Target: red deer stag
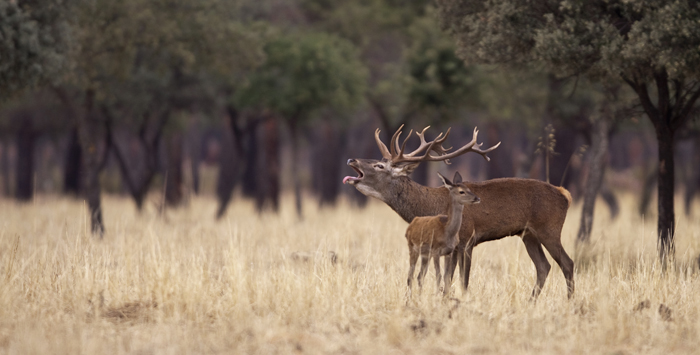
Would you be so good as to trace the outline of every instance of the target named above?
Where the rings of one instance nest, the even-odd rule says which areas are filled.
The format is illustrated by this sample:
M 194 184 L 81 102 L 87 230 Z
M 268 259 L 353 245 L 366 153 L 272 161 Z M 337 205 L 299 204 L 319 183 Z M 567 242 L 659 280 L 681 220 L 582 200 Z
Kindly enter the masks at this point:
M 458 233 L 462 222 L 463 209 L 465 204 L 477 204 L 481 200 L 465 186 L 461 186 L 462 180 L 461 176 L 457 171 L 453 182 L 438 173 L 443 185 L 449 192 L 450 203 L 447 215 L 427 216 L 414 218 L 406 230 L 406 237 L 408 244 L 410 259 L 409 258 L 408 287 L 409 295 L 416 263 L 420 254 L 421 260 L 421 268 L 417 278 L 420 289 L 422 287 L 422 281 L 427 271 L 430 258 L 433 258 L 435 267 L 437 286 L 439 290 L 441 276 L 439 258 L 452 253 L 459 241 Z M 444 291 L 446 295 L 449 291 L 449 285 L 445 285 Z
M 542 249 L 543 245 L 563 271 L 566 280 L 569 299 L 574 293 L 573 262 L 561 245 L 561 232 L 571 200 L 570 195 L 566 189 L 538 180 L 515 178 L 502 178 L 479 182 L 466 182 L 466 186 L 482 200 L 480 204 L 465 206 L 459 236 L 459 242 L 450 258 L 445 271 L 445 286 L 449 286 L 457 264 L 462 267 L 462 284 L 465 291 L 468 286 L 473 248 L 478 244 L 511 236 L 521 236 L 527 251 L 536 268 L 536 283 L 531 296 L 536 299 L 543 287 L 551 267 Z M 448 137 L 450 130 L 430 142 L 425 141 L 424 134 L 428 127 L 418 134 L 422 144 L 411 153 L 404 152 L 406 142 L 411 135 L 411 131 L 401 147 L 398 142 L 402 126 L 392 137 L 389 150 L 379 137 L 379 130 L 375 130 L 375 139 L 383 156 L 383 160 L 363 159 L 349 159 L 347 164 L 359 174 L 355 177 L 349 176 L 344 178 L 343 183 L 352 185 L 363 194 L 382 200 L 409 223 L 416 217 L 446 214 L 449 204 L 449 192 L 441 187 L 436 188 L 419 185 L 407 176 L 423 161 L 443 161 L 448 164 L 450 159 L 469 152 L 479 153 L 488 161 L 487 153 L 498 147 L 501 143 L 484 150 L 479 149 L 481 145 L 476 143 L 478 131 L 475 127 L 472 141 L 460 148 L 450 152 L 451 148 L 445 148 L 441 145 Z

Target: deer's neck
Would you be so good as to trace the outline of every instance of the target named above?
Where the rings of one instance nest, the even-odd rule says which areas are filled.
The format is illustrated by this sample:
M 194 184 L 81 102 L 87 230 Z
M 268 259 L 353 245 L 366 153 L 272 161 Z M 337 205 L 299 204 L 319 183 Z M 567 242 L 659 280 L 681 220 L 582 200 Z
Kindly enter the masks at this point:
M 413 181 L 407 177 L 400 177 L 394 181 L 383 195 L 383 200 L 407 222 L 411 222 L 415 217 L 424 216 L 431 216 L 441 214 L 445 214 L 448 200 L 448 191 L 443 188 L 434 188 L 421 185 Z
M 451 200 L 448 212 L 448 220 L 444 230 L 445 234 L 445 239 L 449 240 L 453 237 L 458 233 L 461 226 L 463 213 L 464 205 Z

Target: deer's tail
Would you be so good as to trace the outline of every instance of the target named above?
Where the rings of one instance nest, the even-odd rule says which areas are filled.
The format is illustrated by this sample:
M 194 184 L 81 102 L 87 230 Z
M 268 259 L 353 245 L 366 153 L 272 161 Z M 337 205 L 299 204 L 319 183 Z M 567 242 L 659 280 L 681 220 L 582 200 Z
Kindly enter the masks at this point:
M 568 205 L 567 207 L 570 207 L 572 200 L 571 194 L 569 192 L 566 188 L 560 186 L 556 187 L 555 188 L 567 199 Z

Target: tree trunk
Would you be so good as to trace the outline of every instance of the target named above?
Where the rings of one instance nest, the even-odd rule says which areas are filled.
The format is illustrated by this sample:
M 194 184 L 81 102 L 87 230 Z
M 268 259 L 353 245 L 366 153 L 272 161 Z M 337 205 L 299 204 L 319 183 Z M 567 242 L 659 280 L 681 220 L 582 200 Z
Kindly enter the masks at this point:
M 598 118 L 593 124 L 591 155 L 589 174 L 584 189 L 584 198 L 580 226 L 577 236 L 577 242 L 589 242 L 592 227 L 595 207 L 595 201 L 603 180 L 609 143 L 608 138 L 610 123 L 608 119 L 604 118 Z
M 22 119 L 19 129 L 17 133 L 17 141 L 16 139 L 17 148 L 16 184 L 15 197 L 21 201 L 28 201 L 32 199 L 34 190 L 34 158 L 35 134 L 31 118 L 26 114 Z
M 607 205 L 610 211 L 611 219 L 616 219 L 619 214 L 620 210 L 619 203 L 616 197 L 607 185 L 607 184 L 603 183 L 600 188 L 599 193 L 602 198 Z
M 658 174 L 658 227 L 657 229 L 659 237 L 658 244 L 659 255 L 663 264 L 674 256 L 674 239 L 675 223 L 674 200 L 675 167 L 674 164 L 674 132 L 669 128 L 661 125 L 657 125 L 656 129 L 658 144 L 659 159 Z
M 314 157 L 312 161 L 314 176 L 314 180 L 313 187 L 319 199 L 319 206 L 335 204 L 340 191 L 341 181 L 340 171 L 342 158 L 341 157 L 344 142 L 343 135 L 338 132 L 338 128 L 334 127 L 332 123 L 326 120 L 319 123 L 316 133 L 315 144 L 313 148 L 314 152 Z
M 512 155 L 512 151 L 508 149 L 508 144 L 506 147 L 502 147 L 491 152 L 489 155 L 491 159 L 487 165 L 487 178 L 491 179 L 509 177 L 513 177 L 515 174 L 513 167 L 514 160 Z M 488 123 L 486 130 L 486 139 L 488 143 L 495 142 L 504 141 L 508 140 L 509 144 L 513 142 L 508 139 L 505 139 L 510 132 L 504 132 L 498 124 L 494 123 Z
M 292 177 L 295 201 L 295 207 L 298 218 L 301 220 L 303 216 L 301 194 L 301 188 L 298 165 L 299 165 L 298 147 L 299 141 L 298 126 L 297 117 L 293 117 L 288 120 L 291 141 Z
M 255 198 L 258 190 L 258 163 L 259 159 L 258 128 L 257 119 L 255 124 L 249 125 L 243 134 L 246 136 L 245 142 L 241 142 L 245 147 L 244 158 L 245 165 L 242 180 L 242 194 L 246 197 Z
M 684 197 L 685 216 L 690 216 L 692 209 L 692 203 L 700 185 L 700 133 L 696 132 L 693 136 L 693 148 L 691 160 L 689 165 L 690 169 L 686 183 L 686 187 Z
M 279 179 L 280 169 L 279 146 L 279 131 L 277 121 L 273 116 L 267 116 L 261 124 L 261 140 L 262 142 L 260 159 L 257 172 L 259 181 L 257 186 L 256 201 L 256 208 L 260 213 L 268 206 L 276 213 L 279 208 L 280 181 Z
M 549 156 L 550 179 L 552 184 L 559 185 L 567 188 L 571 188 L 574 174 L 564 174 L 569 164 L 569 160 L 576 152 L 577 148 L 576 144 L 577 132 L 573 129 L 563 125 L 561 126 L 556 126 L 555 135 L 556 143 L 555 154 Z
M 170 117 L 170 110 L 165 110 L 156 116 L 152 116 L 147 113 L 140 128 L 138 136 L 138 145 L 134 144 L 133 140 L 127 139 L 127 147 L 139 146 L 139 149 L 121 149 L 118 138 L 112 131 L 110 122 L 113 121 L 109 112 L 103 108 L 103 111 L 108 118 L 107 121 L 108 136 L 112 137 L 115 155 L 123 180 L 126 184 L 128 190 L 135 202 L 138 210 L 141 211 L 153 180 L 160 168 L 159 150 L 163 131 L 166 124 Z
M 76 196 L 80 195 L 81 180 L 80 182 L 81 175 L 80 173 L 81 169 L 82 153 L 79 141 L 77 127 L 71 130 L 66 154 L 63 189 L 64 193 Z
M 165 200 L 167 205 L 172 206 L 176 206 L 180 205 L 183 199 L 183 171 L 182 167 L 183 159 L 183 141 L 182 132 L 173 133 L 168 141 L 167 148 L 167 167 L 165 193 Z
M 636 92 L 647 116 L 654 125 L 658 146 L 659 157 L 658 174 L 658 220 L 657 231 L 659 236 L 658 243 L 659 256 L 664 267 L 674 255 L 674 234 L 675 230 L 674 195 L 675 172 L 674 159 L 674 149 L 675 131 L 685 126 L 696 103 L 700 96 L 700 88 L 693 87 L 689 90 L 683 89 L 684 83 L 675 79 L 670 81 L 667 71 L 662 68 L 654 72 L 654 80 L 656 84 L 656 103 L 651 99 L 646 83 L 627 78 L 623 78 Z M 673 93 L 675 99 L 671 99 Z
M 94 116 L 93 107 L 93 100 L 94 92 L 89 90 L 86 95 L 84 111 L 77 114 L 78 120 L 78 131 L 82 152 L 83 160 L 83 170 L 84 192 L 87 200 L 91 223 L 91 232 L 101 238 L 103 237 L 105 229 L 102 215 L 100 190 L 99 173 L 101 164 L 98 146 L 98 138 L 99 126 Z
M 0 168 L 2 176 L 2 190 L 4 196 L 11 196 L 10 168 L 10 163 L 9 144 L 5 143 L 0 143 L 1 154 L 0 157 Z
M 643 216 L 648 214 L 649 210 L 649 206 L 651 202 L 653 195 L 653 191 L 658 179 L 658 171 L 657 167 L 652 171 L 646 172 L 647 170 L 645 168 L 645 176 L 642 188 L 642 195 L 640 200 L 639 209 L 638 208 L 639 214 Z
M 242 160 L 239 157 L 243 156 L 243 153 L 238 151 L 237 146 L 234 141 L 236 138 L 233 132 L 233 128 L 227 125 L 227 129 L 223 132 L 221 144 L 221 149 L 219 157 L 219 171 L 216 190 L 218 202 L 216 218 L 220 219 L 224 214 L 230 201 L 239 178 L 239 166 Z M 233 124 L 233 122 L 228 122 L 228 124 Z
M 192 192 L 196 195 L 198 195 L 200 191 L 200 174 L 201 152 L 201 144 L 202 134 L 199 122 L 199 118 L 192 119 L 186 134 L 187 134 L 186 141 L 187 150 L 190 162 L 190 171 L 192 178 Z

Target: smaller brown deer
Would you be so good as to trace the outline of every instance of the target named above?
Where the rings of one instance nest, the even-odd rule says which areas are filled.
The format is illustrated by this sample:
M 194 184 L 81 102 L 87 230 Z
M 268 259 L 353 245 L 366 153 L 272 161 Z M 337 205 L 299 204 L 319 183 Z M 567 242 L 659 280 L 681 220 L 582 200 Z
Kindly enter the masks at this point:
M 422 288 L 422 281 L 427 271 L 430 258 L 434 260 L 438 291 L 440 287 L 441 273 L 439 261 L 441 256 L 451 254 L 459 242 L 459 230 L 462 223 L 464 204 L 475 204 L 481 201 L 468 187 L 462 185 L 462 176 L 457 172 L 454 177 L 454 183 L 439 173 L 437 174 L 443 182 L 443 186 L 449 191 L 450 201 L 448 208 L 448 215 L 415 217 L 408 226 L 406 233 L 410 257 L 409 263 L 408 284 L 409 294 L 411 288 L 413 276 L 418 257 L 421 256 L 421 268 L 417 277 L 419 287 Z M 445 292 L 448 292 L 449 285 L 445 285 Z

